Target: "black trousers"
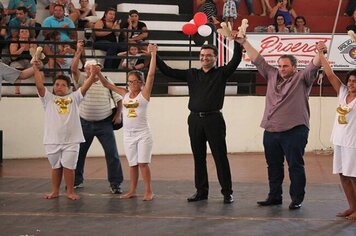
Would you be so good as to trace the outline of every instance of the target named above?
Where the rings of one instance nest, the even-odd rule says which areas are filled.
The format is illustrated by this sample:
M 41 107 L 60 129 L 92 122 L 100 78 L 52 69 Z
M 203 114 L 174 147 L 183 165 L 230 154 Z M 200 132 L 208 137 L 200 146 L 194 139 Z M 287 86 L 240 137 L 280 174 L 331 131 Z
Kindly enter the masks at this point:
M 209 189 L 208 177 L 206 161 L 207 149 L 207 143 L 208 141 L 213 156 L 217 171 L 218 180 L 221 186 L 221 192 L 223 195 L 232 194 L 232 188 L 231 175 L 229 163 L 227 156 L 226 135 L 226 125 L 222 113 L 218 112 L 216 113 L 212 113 L 205 116 L 201 116 L 191 113 L 188 118 L 189 133 L 192 151 L 194 156 L 195 172 L 195 185 L 197 192 L 204 195 L 208 195 Z

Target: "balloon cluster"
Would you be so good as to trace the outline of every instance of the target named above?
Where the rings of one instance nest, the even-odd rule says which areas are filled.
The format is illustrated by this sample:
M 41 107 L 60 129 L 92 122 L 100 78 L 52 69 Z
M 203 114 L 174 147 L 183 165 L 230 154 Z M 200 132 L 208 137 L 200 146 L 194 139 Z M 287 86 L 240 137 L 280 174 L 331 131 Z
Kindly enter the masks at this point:
M 202 12 L 199 12 L 195 14 L 193 19 L 188 23 L 184 24 L 182 28 L 182 32 L 186 35 L 191 36 L 193 36 L 197 33 L 197 31 L 200 36 L 205 37 L 209 36 L 212 32 L 212 27 L 207 24 L 208 22 L 208 20 L 206 14 Z

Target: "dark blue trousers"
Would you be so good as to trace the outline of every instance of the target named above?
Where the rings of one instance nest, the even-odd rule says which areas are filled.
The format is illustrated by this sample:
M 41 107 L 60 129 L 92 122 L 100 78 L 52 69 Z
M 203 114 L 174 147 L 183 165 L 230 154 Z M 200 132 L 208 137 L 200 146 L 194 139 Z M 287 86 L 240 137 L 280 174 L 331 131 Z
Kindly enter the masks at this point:
M 277 199 L 282 199 L 282 185 L 284 177 L 284 157 L 288 163 L 289 177 L 291 182 L 289 191 L 292 201 L 300 203 L 304 200 L 306 180 L 303 157 L 308 138 L 309 129 L 304 125 L 299 125 L 289 130 L 281 132 L 270 132 L 266 131 L 264 132 L 263 143 L 265 151 L 265 156 L 268 168 L 269 189 L 269 197 Z

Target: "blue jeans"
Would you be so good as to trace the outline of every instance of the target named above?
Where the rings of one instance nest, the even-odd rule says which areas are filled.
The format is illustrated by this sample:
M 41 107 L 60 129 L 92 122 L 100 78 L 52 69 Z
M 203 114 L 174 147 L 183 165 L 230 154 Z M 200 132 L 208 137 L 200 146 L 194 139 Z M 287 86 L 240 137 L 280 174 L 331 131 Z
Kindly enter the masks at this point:
M 270 187 L 269 197 L 276 199 L 282 199 L 282 185 L 284 177 L 284 156 L 288 164 L 289 175 L 291 183 L 289 192 L 292 200 L 300 204 L 304 200 L 306 180 L 303 157 L 308 138 L 309 129 L 304 125 L 300 125 L 283 132 L 270 132 L 266 131 L 264 132 L 263 143 L 265 151 L 265 156 L 268 167 L 269 189 Z
M 253 12 L 253 0 L 245 0 L 245 4 L 246 3 L 249 15 L 251 15 Z M 242 0 L 236 0 L 236 7 L 237 11 L 238 11 L 241 1 Z
M 94 138 L 97 137 L 102 146 L 104 150 L 107 167 L 108 181 L 112 184 L 116 184 L 120 185 L 123 180 L 123 175 L 115 138 L 110 118 L 107 118 L 101 121 L 88 121 L 82 118 L 81 119 L 81 123 L 83 132 L 86 142 L 80 144 L 80 147 L 77 165 L 75 172 L 75 186 L 83 182 L 84 178 L 83 179 L 85 161 L 87 153 Z

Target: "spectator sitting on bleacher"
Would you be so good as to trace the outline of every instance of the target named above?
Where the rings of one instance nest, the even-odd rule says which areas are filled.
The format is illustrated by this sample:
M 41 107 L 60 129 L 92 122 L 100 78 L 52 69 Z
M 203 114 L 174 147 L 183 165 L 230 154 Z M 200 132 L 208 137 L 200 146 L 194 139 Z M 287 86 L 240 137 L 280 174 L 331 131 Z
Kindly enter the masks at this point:
M 54 7 L 54 11 L 53 15 L 46 18 L 43 22 L 43 27 L 54 28 L 63 28 L 59 30 L 61 38 L 61 41 L 67 41 L 74 40 L 74 42 L 77 38 L 77 32 L 74 30 L 65 30 L 69 28 L 70 28 L 74 29 L 75 27 L 74 22 L 69 18 L 65 16 L 64 15 L 64 6 L 60 4 L 56 4 Z M 57 29 L 52 30 L 48 29 L 44 29 L 42 34 L 46 37 L 44 38 L 49 38 L 48 35 L 52 32 Z
M 79 29 L 86 28 L 93 28 L 95 24 L 94 22 L 90 22 L 89 20 L 85 19 L 85 17 L 93 16 L 97 16 L 96 11 L 96 6 L 95 2 L 90 8 L 89 5 L 89 0 L 79 0 L 80 7 L 78 10 L 80 14 L 80 16 L 78 22 L 78 27 Z
M 147 27 L 145 23 L 141 21 L 139 21 L 139 14 L 137 10 L 130 10 L 128 14 L 128 19 L 126 23 L 124 23 L 122 28 L 127 29 L 132 31 L 123 32 L 122 36 L 120 40 L 120 41 L 124 42 L 133 43 L 144 43 L 145 41 L 148 37 Z
M 28 16 L 35 20 L 36 16 L 36 4 L 35 0 L 9 0 L 7 12 L 11 19 L 15 17 L 18 6 L 19 7 L 23 6 L 27 8 L 28 10 Z
M 272 33 L 288 33 L 290 32 L 289 28 L 286 27 L 284 15 L 280 14 L 275 17 L 274 25 L 272 25 L 268 26 L 267 31 L 267 32 Z
M 26 7 L 22 6 L 23 7 L 18 7 L 16 10 L 16 17 L 11 19 L 8 24 L 9 28 L 8 34 L 8 38 L 18 38 L 19 29 L 20 27 L 25 25 L 31 27 L 35 27 L 35 20 L 29 17 L 28 14 L 28 10 Z M 30 30 L 30 38 L 36 38 L 36 34 L 35 30 Z
M 19 42 L 12 42 L 10 45 L 11 62 L 12 61 L 9 66 L 19 70 L 23 70 L 32 67 L 30 63 L 32 57 L 30 53 L 30 48 L 36 49 L 37 45 L 29 42 L 20 42 L 23 41 L 28 41 L 33 40 L 35 39 L 30 37 L 30 33 L 28 29 L 17 29 L 18 33 L 17 32 L 18 38 L 15 39 Z M 16 84 L 15 89 L 15 94 L 19 95 L 20 93 L 20 86 Z M 19 80 L 18 83 L 20 82 Z
M 356 34 L 356 10 L 354 10 L 352 17 L 354 21 L 354 23 L 350 25 L 348 25 L 346 29 L 347 29 L 347 31 L 351 30 L 355 32 Z
M 294 24 L 291 28 L 291 32 L 294 33 L 310 33 L 310 28 L 306 26 L 306 21 L 305 17 L 301 16 L 297 16 L 295 19 Z
M 292 24 L 292 18 L 296 18 L 297 16 L 296 12 L 294 10 L 291 6 L 288 0 L 278 0 L 278 2 L 272 9 L 270 14 L 270 18 L 275 18 L 276 15 L 278 15 L 282 14 L 284 17 L 286 26 L 289 28 Z
M 54 13 L 54 9 L 57 4 L 63 5 L 64 11 L 64 16 L 69 17 L 74 23 L 76 25 L 78 24 L 78 20 L 80 15 L 79 10 L 75 8 L 75 7 L 71 0 L 53 0 L 55 1 L 51 1 L 49 8 L 50 15 L 53 15 Z
M 207 16 L 209 22 L 214 24 L 218 24 L 220 23 L 217 18 L 217 9 L 216 5 L 218 2 L 218 0 L 202 0 L 198 5 L 198 12 L 204 12 Z
M 142 70 L 145 66 L 145 61 L 143 58 L 139 58 L 143 55 L 139 53 L 139 46 L 135 45 L 130 45 L 129 48 L 128 52 L 121 52 L 116 55 L 121 56 L 127 56 L 131 58 L 124 58 L 120 64 L 119 69 L 130 70 Z M 149 52 L 145 52 L 146 54 Z
M 125 50 L 122 50 L 117 40 L 117 36 L 121 35 L 119 31 L 113 31 L 110 29 L 116 30 L 120 29 L 120 23 L 116 17 L 116 9 L 109 7 L 105 12 L 103 17 L 95 23 L 94 29 L 108 29 L 111 31 L 94 31 L 95 38 L 94 47 L 96 49 L 102 50 L 106 51 L 106 56 L 117 56 L 117 53 Z M 106 58 L 104 64 L 104 68 L 117 69 L 120 63 L 120 59 Z

